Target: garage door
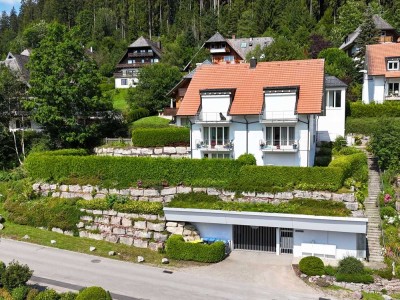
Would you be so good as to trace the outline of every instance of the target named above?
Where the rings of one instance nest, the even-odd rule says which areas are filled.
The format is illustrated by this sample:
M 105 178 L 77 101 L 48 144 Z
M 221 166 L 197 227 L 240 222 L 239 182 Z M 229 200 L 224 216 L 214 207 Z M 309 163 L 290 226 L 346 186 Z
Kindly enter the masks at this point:
M 261 251 L 276 252 L 276 228 L 270 227 L 257 227 L 253 226 L 233 225 L 233 241 L 234 249 L 253 250 Z

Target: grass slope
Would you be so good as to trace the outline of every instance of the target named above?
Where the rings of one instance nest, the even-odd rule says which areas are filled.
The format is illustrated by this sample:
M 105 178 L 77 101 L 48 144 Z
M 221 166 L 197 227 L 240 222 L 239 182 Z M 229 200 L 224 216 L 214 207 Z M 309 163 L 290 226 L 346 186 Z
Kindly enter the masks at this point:
M 151 117 L 146 117 L 138 120 L 132 123 L 132 127 L 133 129 L 140 128 L 157 128 L 168 127 L 169 125 L 170 120 L 156 116 L 149 116 Z

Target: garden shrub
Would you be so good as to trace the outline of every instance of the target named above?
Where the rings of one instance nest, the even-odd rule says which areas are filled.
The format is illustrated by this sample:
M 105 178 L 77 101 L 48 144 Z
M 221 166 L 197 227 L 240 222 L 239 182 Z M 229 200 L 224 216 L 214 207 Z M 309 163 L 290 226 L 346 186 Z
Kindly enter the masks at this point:
M 337 271 L 338 270 L 334 267 L 330 265 L 328 265 L 324 267 L 324 271 L 325 275 L 334 276 L 335 276 L 335 275 Z
M 133 129 L 140 128 L 156 128 L 169 127 L 170 120 L 161 117 L 155 116 L 152 116 L 148 117 L 142 118 L 132 123 L 132 127 Z
M 110 209 L 109 203 L 104 199 L 94 199 L 89 201 L 85 200 L 79 200 L 77 201 L 77 205 L 78 207 L 90 210 L 106 210 Z
M 369 274 L 338 274 L 340 273 L 336 274 L 336 281 L 340 282 L 359 283 L 369 284 L 374 282 L 374 278 Z
M 394 117 L 400 117 L 400 104 L 396 101 L 386 101 L 382 104 L 372 103 L 368 104 L 364 104 L 361 102 L 350 102 L 350 116 L 354 118 L 371 118 Z
M 25 285 L 27 281 L 32 277 L 33 271 L 29 269 L 30 268 L 26 265 L 22 265 L 16 261 L 13 261 L 9 263 L 2 275 L 1 280 L 2 285 L 8 290 L 10 291 L 17 287 Z
M 387 268 L 375 270 L 374 273 L 382 278 L 389 280 L 392 280 L 393 277 L 392 268 L 387 267 Z
M 67 292 L 65 293 L 61 293 L 60 295 L 60 299 L 58 300 L 75 300 L 78 294 L 71 292 Z
M 170 126 L 165 128 L 144 128 L 134 129 L 132 132 L 132 142 L 134 146 L 139 147 L 153 147 L 176 146 L 188 146 L 190 143 L 190 129 L 185 127 L 174 127 Z
M 301 272 L 309 276 L 313 276 L 318 275 L 320 276 L 324 274 L 325 270 L 324 269 L 324 264 L 322 260 L 318 257 L 313 256 L 309 256 L 301 259 L 299 263 L 299 268 Z
M 38 294 L 34 299 L 37 300 L 59 300 L 60 298 L 60 297 L 56 291 L 52 289 L 46 289 Z
M 314 166 L 317 167 L 327 167 L 332 160 L 332 157 L 330 156 L 316 156 L 315 159 Z
M 339 261 L 339 264 L 337 270 L 337 274 L 354 274 L 358 275 L 366 273 L 365 272 L 363 263 L 361 261 L 354 257 L 348 256 L 350 257 L 346 257 Z
M 138 120 L 149 116 L 150 114 L 149 110 L 145 108 L 137 108 L 135 109 L 131 109 L 128 113 L 127 119 L 128 123 L 130 123 Z
M 148 214 L 161 215 L 165 214 L 164 213 L 163 211 L 163 207 L 162 203 L 156 202 L 133 201 L 132 201 L 130 201 L 126 203 L 116 203 L 113 205 L 113 209 L 119 212 L 126 213 Z
M 344 175 L 345 179 L 352 177 L 355 181 L 364 182 L 368 181 L 368 171 L 367 158 L 364 153 L 355 153 L 357 154 L 346 155 L 342 155 L 335 158 L 329 165 L 329 167 L 335 167 L 340 168 L 344 171 Z
M 380 207 L 380 216 L 382 220 L 385 217 L 383 216 L 394 217 L 398 215 L 397 210 L 390 206 Z
M 26 286 L 20 286 L 15 288 L 14 288 L 11 293 L 13 300 L 25 300 L 27 295 L 29 291 L 29 288 Z
M 88 155 L 88 154 L 87 150 L 83 149 L 61 149 L 59 150 L 48 151 L 40 152 L 36 152 L 35 155 L 58 156 L 84 156 Z
M 6 266 L 4 262 L 2 261 L 0 261 L 0 281 L 1 283 L 1 278 L 6 268 Z
M 40 292 L 36 289 L 30 289 L 28 292 L 27 297 L 26 295 L 26 300 L 34 300 L 35 298 L 39 293 Z
M 220 241 L 210 244 L 206 244 L 185 242 L 182 236 L 178 235 L 171 235 L 166 243 L 166 252 L 169 258 L 180 260 L 184 260 L 202 262 L 213 263 L 218 262 L 224 259 L 225 255 L 225 244 Z
M 253 154 L 241 154 L 237 159 L 237 161 L 244 165 L 256 165 L 256 159 Z
M 346 147 L 347 143 L 346 139 L 342 136 L 337 136 L 335 140 L 332 144 L 332 149 L 335 151 L 339 151 L 343 148 Z
M 101 300 L 112 300 L 111 296 L 110 296 L 109 292 L 100 287 L 92 286 L 93 287 L 88 287 L 80 291 L 76 298 L 76 300 L 94 300 L 92 299 Z
M 352 133 L 353 134 L 360 134 L 368 136 L 370 136 L 379 125 L 380 123 L 380 119 L 378 118 L 357 118 L 347 117 L 345 123 L 345 130 L 346 134 Z
M 0 292 L 0 299 L 3 300 L 13 300 L 13 299 L 10 293 L 6 289 L 2 289 L 1 287 Z

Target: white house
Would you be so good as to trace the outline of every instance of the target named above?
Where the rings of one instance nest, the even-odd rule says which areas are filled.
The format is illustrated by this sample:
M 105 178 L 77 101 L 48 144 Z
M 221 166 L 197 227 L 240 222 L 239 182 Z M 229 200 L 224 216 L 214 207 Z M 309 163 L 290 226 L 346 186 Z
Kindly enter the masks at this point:
M 302 166 L 313 166 L 317 137 L 321 140 L 330 140 L 338 135 L 344 135 L 344 92 L 346 87 L 343 83 L 330 85 L 327 91 L 328 102 L 332 109 L 325 107 L 325 86 L 324 59 L 258 63 L 253 59 L 250 64 L 220 65 L 203 65 L 198 68 L 190 83 L 177 113 L 177 125 L 191 125 L 191 158 L 238 158 L 241 154 L 250 153 L 254 155 L 259 165 Z
M 368 45 L 366 49 L 366 57 L 365 61 L 366 67 L 364 74 L 362 97 L 363 103 L 368 104 L 372 102 L 378 103 L 382 103 L 385 101 L 396 100 L 400 100 L 399 88 L 400 86 L 400 43 L 388 43 L 382 44 Z

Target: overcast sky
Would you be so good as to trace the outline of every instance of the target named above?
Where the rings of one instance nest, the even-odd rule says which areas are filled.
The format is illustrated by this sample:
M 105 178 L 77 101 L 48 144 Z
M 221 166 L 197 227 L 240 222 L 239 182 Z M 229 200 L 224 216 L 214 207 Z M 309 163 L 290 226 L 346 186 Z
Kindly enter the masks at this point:
M 0 12 L 5 11 L 8 13 L 10 12 L 13 6 L 14 6 L 17 12 L 18 13 L 19 13 L 20 1 L 21 0 L 0 0 Z

